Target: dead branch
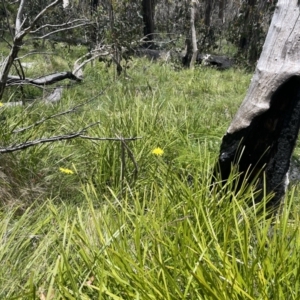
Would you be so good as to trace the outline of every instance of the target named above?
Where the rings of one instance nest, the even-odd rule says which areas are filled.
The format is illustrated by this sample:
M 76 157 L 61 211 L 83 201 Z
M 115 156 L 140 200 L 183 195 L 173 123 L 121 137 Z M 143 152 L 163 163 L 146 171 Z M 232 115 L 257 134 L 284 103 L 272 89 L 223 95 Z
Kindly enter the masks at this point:
M 65 140 L 72 139 L 78 137 L 79 137 L 84 133 L 91 127 L 98 125 L 101 122 L 97 122 L 90 124 L 84 128 L 77 132 L 64 135 L 54 136 L 47 138 L 43 138 L 30 141 L 23 142 L 19 144 L 11 146 L 5 147 L 1 147 L 0 149 L 0 153 L 8 153 L 23 150 L 30 147 L 35 146 L 39 144 L 47 143 Z
M 55 53 L 53 52 L 43 52 L 33 51 L 35 52 L 30 52 L 22 56 L 20 56 L 16 58 L 15 57 L 15 61 L 20 60 L 26 57 L 31 55 L 35 55 L 39 54 L 40 55 L 44 54 L 49 55 L 55 55 Z
M 30 84 L 46 86 L 44 85 L 50 85 L 63 80 L 66 79 L 70 79 L 81 83 L 82 79 L 76 76 L 71 72 L 59 72 L 61 73 L 57 73 L 51 74 L 41 77 L 34 79 L 28 78 L 22 79 L 18 76 L 9 75 L 7 81 L 7 85 L 18 84 Z
M 50 32 L 37 38 L 38 39 L 43 39 L 50 36 L 51 35 L 59 32 L 66 31 L 80 27 L 92 24 L 89 22 L 84 22 L 86 23 L 82 23 L 75 25 L 64 28 L 58 29 Z
M 36 24 L 43 16 L 43 15 L 51 9 L 53 8 L 61 2 L 63 0 L 55 0 L 47 6 L 40 12 L 39 12 L 30 25 L 21 32 L 19 33 L 19 37 L 22 38 L 33 29 Z M 24 1 L 26 0 L 22 0 L 22 2 Z M 17 34 L 16 35 L 17 37 Z
M 122 141 L 120 140 L 127 141 L 132 141 L 140 139 L 142 139 L 142 137 L 131 137 L 127 138 L 121 137 L 123 138 L 119 137 L 113 138 L 112 137 L 106 138 L 108 137 L 102 138 L 96 137 L 92 137 L 81 135 L 80 134 L 80 138 L 87 139 L 95 141 Z
M 20 33 L 24 20 L 22 23 L 22 18 L 24 6 L 25 4 L 25 0 L 21 0 L 18 10 L 15 23 L 15 34 L 17 35 Z M 23 19 L 25 20 L 27 18 Z
M 41 144 L 54 142 L 73 139 L 76 138 L 82 138 L 91 140 L 112 141 L 121 141 L 121 139 L 119 138 L 103 138 L 93 137 L 83 136 L 82 133 L 86 131 L 88 128 L 96 125 L 100 122 L 96 122 L 81 130 L 77 132 L 64 135 L 53 136 L 48 138 L 43 138 L 30 141 L 28 141 L 15 145 L 7 147 L 1 147 L 0 149 L 0 153 L 4 154 L 5 153 L 9 153 L 26 149 L 27 148 Z M 141 138 L 139 137 L 133 137 L 131 138 L 122 138 L 123 142 L 125 140 L 136 140 Z
M 74 69 L 72 73 L 79 77 L 77 78 L 81 78 L 83 77 L 81 69 L 88 63 L 92 61 L 101 56 L 107 56 L 111 53 L 107 52 L 103 52 L 105 53 L 101 53 L 95 54 L 90 58 L 84 61 L 83 61 L 79 66 L 77 62 L 81 59 L 81 58 L 77 60 L 74 64 Z
M 63 28 L 70 26 L 74 26 L 75 23 L 80 22 L 91 22 L 87 19 L 75 19 L 73 20 L 65 23 L 59 24 L 46 24 L 42 25 L 36 29 L 30 31 L 31 34 L 36 33 L 42 29 L 49 28 L 54 28 L 65 27 Z
M 16 20 L 16 32 L 13 40 L 13 44 L 10 50 L 9 54 L 4 61 L 1 67 L 0 74 L 0 99 L 2 98 L 9 74 L 11 68 L 15 59 L 18 55 L 23 43 L 23 39 L 43 16 L 47 11 L 51 9 L 63 0 L 56 0 L 51 3 L 42 10 L 34 19 L 28 27 L 22 30 L 26 17 L 22 22 L 23 9 L 25 4 L 25 0 L 21 0 L 18 10 Z

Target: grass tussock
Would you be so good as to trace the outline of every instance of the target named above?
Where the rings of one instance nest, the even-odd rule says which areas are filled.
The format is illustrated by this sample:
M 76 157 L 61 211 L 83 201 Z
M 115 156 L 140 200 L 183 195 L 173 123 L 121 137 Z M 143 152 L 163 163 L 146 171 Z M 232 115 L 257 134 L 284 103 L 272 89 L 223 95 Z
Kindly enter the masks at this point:
M 299 231 L 300 226 L 298 191 L 297 185 L 289 190 L 280 213 L 275 219 L 264 219 L 264 208 L 267 196 L 261 204 L 252 206 L 254 191 L 248 186 L 236 193 L 225 187 L 218 191 L 211 188 L 211 170 L 217 155 L 222 137 L 245 93 L 251 76 L 240 70 L 217 71 L 200 67 L 193 70 L 175 71 L 171 64 L 154 64 L 141 59 L 132 61 L 126 75 L 114 80 L 114 71 L 101 63 L 86 67 L 84 84 L 65 89 L 62 100 L 57 106 L 46 106 L 41 103 L 19 107 L 1 109 L 1 146 L 20 143 L 26 140 L 75 132 L 98 120 L 98 125 L 88 128 L 87 135 L 97 137 L 141 137 L 137 140 L 126 142 L 126 152 L 119 141 L 95 141 L 76 139 L 29 148 L 19 153 L 1 155 L 0 190 L 3 199 L 0 214 L 0 299 L 299 299 L 300 254 Z M 50 115 L 66 110 L 94 96 L 94 100 L 71 114 L 51 119 L 22 133 L 11 133 Z M 3 100 L 16 101 L 17 91 L 11 91 L 11 96 Z M 228 182 L 228 186 L 234 183 L 234 175 Z M 50 60 L 48 70 L 53 65 Z

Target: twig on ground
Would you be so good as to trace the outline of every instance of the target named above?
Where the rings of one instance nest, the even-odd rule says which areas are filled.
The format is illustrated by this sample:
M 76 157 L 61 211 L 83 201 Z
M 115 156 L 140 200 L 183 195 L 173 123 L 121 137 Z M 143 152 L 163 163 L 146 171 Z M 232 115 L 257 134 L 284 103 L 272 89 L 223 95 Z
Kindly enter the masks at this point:
M 43 138 L 30 141 L 25 141 L 19 144 L 6 147 L 1 147 L 0 149 L 0 153 L 6 153 L 13 152 L 26 149 L 27 148 L 40 144 L 58 141 L 73 139 L 73 138 L 80 137 L 83 133 L 87 131 L 88 128 L 98 125 L 101 122 L 96 122 L 89 125 L 77 132 L 64 135 L 54 136 L 47 138 Z
M 97 141 L 121 141 L 121 138 L 117 137 L 116 138 L 108 137 L 101 138 L 97 137 L 92 137 L 88 136 L 80 135 L 80 138 L 92 140 Z M 142 137 L 132 137 L 126 138 L 122 137 L 122 140 L 127 141 L 132 141 L 140 139 L 142 139 Z

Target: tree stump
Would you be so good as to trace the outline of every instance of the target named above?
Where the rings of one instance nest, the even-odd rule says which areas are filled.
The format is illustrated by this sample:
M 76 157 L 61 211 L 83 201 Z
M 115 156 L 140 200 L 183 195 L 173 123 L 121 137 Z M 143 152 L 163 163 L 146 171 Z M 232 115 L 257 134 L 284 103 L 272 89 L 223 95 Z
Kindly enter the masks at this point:
M 259 61 L 246 96 L 222 140 L 218 162 L 215 168 L 215 176 L 218 172 L 223 182 L 227 180 L 234 165 L 241 174 L 238 185 L 245 180 L 250 184 L 256 178 L 260 178 L 260 185 L 263 186 L 263 177 L 265 177 L 266 193 L 275 193 L 268 206 L 276 209 L 285 193 L 287 182 L 287 174 L 289 169 L 291 156 L 297 139 L 300 123 L 300 13 L 298 0 L 279 0 L 274 13 Z

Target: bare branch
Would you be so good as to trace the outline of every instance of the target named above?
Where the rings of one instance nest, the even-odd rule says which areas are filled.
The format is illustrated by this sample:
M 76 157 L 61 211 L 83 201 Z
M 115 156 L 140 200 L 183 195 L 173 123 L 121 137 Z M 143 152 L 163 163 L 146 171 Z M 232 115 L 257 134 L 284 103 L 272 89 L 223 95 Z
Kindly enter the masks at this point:
M 100 51 L 104 51 L 105 49 L 105 53 L 101 52 L 104 56 L 109 54 L 111 52 L 107 50 L 109 49 L 109 50 L 111 49 L 111 45 L 105 45 L 107 46 L 102 46 L 98 48 L 96 48 L 90 51 L 77 59 L 74 64 L 78 65 L 79 61 L 85 58 L 90 58 L 92 54 L 93 55 L 94 55 L 100 52 Z
M 61 0 L 55 0 L 55 1 L 51 3 L 47 6 L 39 13 L 38 14 L 27 28 L 26 28 L 21 32 L 20 33 L 21 38 L 23 38 L 35 25 L 45 13 L 49 10 L 53 8 L 61 2 L 63 1 Z M 23 1 L 25 0 L 21 0 Z
M 36 24 L 43 15 L 49 10 L 61 2 L 63 0 L 56 0 L 47 6 L 39 13 L 28 27 L 23 30 L 21 30 L 25 20 L 21 24 L 21 18 L 23 9 L 25 4 L 25 0 L 21 0 L 17 15 L 16 26 L 16 33 L 14 37 L 14 41 L 9 53 L 1 67 L 0 74 L 0 99 L 2 98 L 11 67 L 15 59 L 18 55 L 18 53 L 22 45 L 22 40 L 26 35 Z
M 38 55 L 36 54 L 43 55 L 41 54 L 53 55 L 56 53 L 52 52 L 42 52 L 34 51 L 36 52 L 31 52 L 19 57 L 15 58 L 14 62 L 15 61 L 20 60 L 28 56 L 33 55 Z
M 43 39 L 50 36 L 50 35 L 60 32 L 64 31 L 68 31 L 68 30 L 80 27 L 91 24 L 87 22 L 88 23 L 82 23 L 72 26 L 64 28 L 59 29 L 48 33 L 42 36 L 36 38 L 39 39 Z
M 87 129 L 91 127 L 99 124 L 99 122 L 95 122 L 77 132 L 64 135 L 54 136 L 47 138 L 43 138 L 35 140 L 23 142 L 19 144 L 7 147 L 4 147 L 0 148 L 0 153 L 8 153 L 23 150 L 27 148 L 41 144 L 59 141 L 72 139 L 78 137 L 80 137 Z
M 141 138 L 139 137 L 125 138 L 119 139 L 121 138 L 104 138 L 92 137 L 84 136 L 83 137 L 82 132 L 86 131 L 88 127 L 84 129 L 75 133 L 70 133 L 70 134 L 54 136 L 47 138 L 43 138 L 35 140 L 25 142 L 12 146 L 0 148 L 0 153 L 9 153 L 26 149 L 27 148 L 41 144 L 54 142 L 73 139 L 76 138 L 83 138 L 91 140 L 111 141 L 115 141 L 136 140 Z M 99 124 L 97 123 L 91 124 L 89 127 Z
M 51 27 L 49 28 L 55 28 L 68 26 L 72 25 L 72 27 L 74 23 L 79 22 L 89 22 L 87 23 L 91 22 L 87 19 L 74 19 L 74 20 L 61 24 L 45 24 L 41 26 L 34 30 L 31 30 L 30 33 L 32 34 L 37 32 L 41 30 L 42 29 Z
M 20 3 L 17 14 L 16 19 L 15 25 L 16 29 L 15 28 L 15 33 L 17 36 L 20 32 L 22 27 L 23 22 L 22 21 L 22 16 L 25 3 L 25 0 L 21 0 Z
M 100 137 L 92 137 L 88 136 L 80 135 L 80 138 L 92 140 L 97 141 L 122 141 L 120 140 L 127 141 L 132 141 L 140 139 L 142 139 L 142 137 L 131 137 L 127 138 L 121 137 L 123 138 L 118 137 L 114 138 L 110 137 L 98 138 Z
M 74 133 L 66 135 L 55 136 L 48 138 L 41 139 L 30 141 L 25 142 L 20 144 L 4 148 L 0 148 L 0 153 L 8 153 L 23 150 L 25 149 L 39 144 L 52 142 L 70 139 L 80 136 L 81 133 L 79 132 L 75 133 Z
M 40 85 L 44 86 L 45 85 L 50 85 L 62 80 L 67 79 L 69 79 L 74 80 L 79 82 L 83 80 L 72 73 L 70 72 L 59 72 L 61 73 L 57 73 L 51 74 L 41 77 L 34 79 L 29 78 L 21 79 L 20 80 L 19 76 L 9 75 L 7 79 L 7 83 L 8 85 L 15 84 L 24 84 L 22 85 L 29 83 L 29 84 Z
M 88 62 L 92 61 L 97 58 L 101 56 L 107 56 L 111 53 L 107 52 L 104 52 L 106 53 L 102 53 L 96 54 L 90 58 L 86 60 L 82 63 L 79 65 L 75 63 L 79 60 L 77 60 L 74 64 L 74 67 L 73 74 L 79 77 L 79 78 L 82 77 L 76 74 L 84 67 L 84 64 L 85 66 Z

